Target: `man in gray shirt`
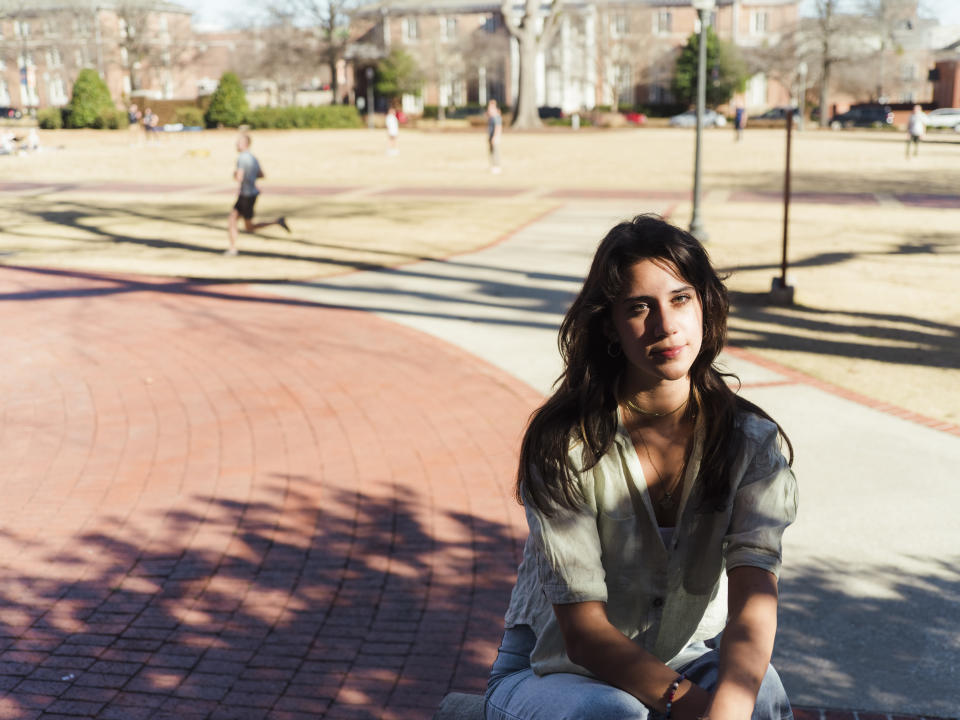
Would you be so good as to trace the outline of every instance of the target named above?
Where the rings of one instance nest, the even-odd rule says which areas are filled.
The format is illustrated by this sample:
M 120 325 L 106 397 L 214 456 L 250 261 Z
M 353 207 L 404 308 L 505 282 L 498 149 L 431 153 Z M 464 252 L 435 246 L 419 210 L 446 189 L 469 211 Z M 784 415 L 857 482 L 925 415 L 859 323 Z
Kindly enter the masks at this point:
M 254 206 L 259 191 L 256 185 L 257 180 L 264 176 L 257 159 L 249 150 L 251 140 L 248 134 L 242 132 L 237 139 L 236 146 L 238 154 L 234 178 L 240 184 L 238 198 L 229 215 L 228 222 L 229 246 L 224 255 L 233 256 L 237 254 L 238 220 L 242 217 L 247 232 L 252 232 L 260 228 L 275 224 L 290 232 L 284 216 L 268 222 L 254 222 Z

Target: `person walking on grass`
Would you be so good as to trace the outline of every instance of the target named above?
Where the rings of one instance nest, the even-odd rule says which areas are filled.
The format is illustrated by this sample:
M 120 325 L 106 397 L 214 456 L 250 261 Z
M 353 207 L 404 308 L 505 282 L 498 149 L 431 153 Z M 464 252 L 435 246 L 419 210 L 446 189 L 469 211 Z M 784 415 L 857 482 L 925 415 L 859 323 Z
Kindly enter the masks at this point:
M 228 256 L 237 256 L 237 239 L 239 218 L 243 218 L 246 231 L 251 232 L 261 228 L 277 224 L 289 233 L 290 229 L 284 216 L 268 222 L 254 222 L 254 207 L 259 191 L 256 184 L 264 175 L 257 159 L 249 150 L 251 139 L 247 133 L 241 133 L 237 139 L 236 146 L 238 153 L 234 179 L 239 185 L 238 197 L 229 215 L 228 224 L 229 247 L 224 254 Z
M 399 124 L 399 120 L 395 106 L 391 104 L 389 108 L 385 119 L 385 123 L 388 139 L 387 155 L 397 155 L 399 151 L 398 146 Z
M 500 144 L 502 133 L 502 114 L 495 99 L 490 99 L 488 103 L 486 112 L 488 128 L 488 136 L 490 163 L 490 171 L 495 174 L 501 173 L 500 158 Z
M 729 298 L 702 245 L 690 234 L 648 214 L 615 226 L 601 242 L 582 288 L 560 326 L 560 346 L 565 365 L 554 392 L 531 417 L 522 441 L 515 490 L 526 511 L 529 532 L 507 613 L 501 647 L 488 679 L 485 720 L 789 720 L 794 718 L 784 688 L 770 662 L 776 630 L 782 531 L 796 518 L 797 484 L 780 444 L 793 451 L 780 426 L 764 411 L 735 392 L 727 381 L 733 377 L 714 364 L 724 345 Z
M 910 158 L 910 149 L 912 144 L 914 151 L 914 156 L 918 156 L 920 141 L 925 133 L 927 120 L 926 116 L 922 111 L 922 107 L 918 104 L 913 106 L 913 111 L 908 120 L 908 139 L 906 149 L 906 157 Z

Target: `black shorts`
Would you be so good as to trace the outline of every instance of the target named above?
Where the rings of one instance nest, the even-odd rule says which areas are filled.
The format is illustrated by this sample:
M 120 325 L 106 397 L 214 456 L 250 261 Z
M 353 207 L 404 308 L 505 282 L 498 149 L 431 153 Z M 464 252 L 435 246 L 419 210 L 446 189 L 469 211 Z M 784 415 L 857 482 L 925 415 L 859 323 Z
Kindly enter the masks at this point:
M 233 208 L 238 211 L 239 215 L 245 219 L 252 220 L 254 216 L 254 205 L 258 195 L 239 195 Z

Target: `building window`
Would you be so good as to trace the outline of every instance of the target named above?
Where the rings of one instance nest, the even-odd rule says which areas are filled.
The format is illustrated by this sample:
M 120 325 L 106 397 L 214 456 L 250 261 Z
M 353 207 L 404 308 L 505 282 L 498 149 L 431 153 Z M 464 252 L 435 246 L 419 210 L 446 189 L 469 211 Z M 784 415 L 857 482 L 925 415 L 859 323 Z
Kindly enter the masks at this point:
M 19 37 L 28 37 L 30 33 L 30 26 L 28 22 L 14 21 L 14 34 Z
M 629 32 L 629 16 L 625 13 L 618 13 L 613 16 L 611 23 L 611 34 L 615 37 L 621 37 L 626 36 Z
M 496 15 L 490 14 L 483 19 L 482 26 L 485 33 L 491 34 L 495 33 L 497 29 L 497 20 Z
M 672 15 L 671 11 L 665 10 L 658 10 L 654 16 L 654 33 L 661 35 L 670 34 L 672 31 Z
M 441 39 L 447 42 L 455 40 L 457 35 L 457 17 L 440 17 L 440 23 Z
M 756 11 L 751 11 L 750 18 L 750 30 L 751 34 L 761 35 L 766 34 L 769 30 L 769 12 L 758 10 Z
M 59 49 L 55 48 L 51 48 L 46 51 L 46 62 L 48 67 L 53 68 L 62 66 L 62 60 Z
M 900 70 L 901 80 L 906 81 L 914 81 L 918 79 L 917 77 L 918 73 L 916 64 L 902 64 Z
M 417 42 L 420 36 L 419 27 L 419 22 L 418 18 L 413 17 L 409 18 L 403 18 L 402 22 L 403 40 L 408 43 L 413 43 Z

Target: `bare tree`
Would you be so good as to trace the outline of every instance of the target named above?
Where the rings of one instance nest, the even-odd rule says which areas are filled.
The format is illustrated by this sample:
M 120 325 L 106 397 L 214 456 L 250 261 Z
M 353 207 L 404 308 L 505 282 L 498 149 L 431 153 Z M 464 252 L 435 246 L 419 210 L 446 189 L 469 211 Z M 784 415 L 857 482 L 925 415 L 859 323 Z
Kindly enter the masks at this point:
M 835 70 L 844 65 L 864 60 L 870 55 L 869 39 L 862 16 L 855 16 L 842 12 L 843 0 L 814 0 L 815 16 L 807 26 L 804 51 L 810 54 L 819 70 L 820 91 L 819 95 L 820 113 L 819 124 L 823 127 L 828 126 L 830 120 L 829 107 L 829 99 Z
M 350 21 L 349 14 L 355 4 L 354 0 L 282 0 L 283 4 L 295 12 L 297 16 L 304 19 L 305 25 L 313 29 L 318 40 L 316 48 L 322 61 L 329 67 L 334 105 L 339 102 L 339 80 L 337 71 L 339 63 L 343 58 L 350 38 Z
M 876 39 L 877 47 L 875 57 L 875 66 L 877 70 L 877 77 L 875 98 L 882 102 L 888 91 L 888 75 L 892 74 L 894 69 L 893 64 L 887 59 L 890 54 L 903 54 L 904 34 L 912 31 L 917 20 L 918 4 L 917 0 L 860 0 L 860 10 L 864 16 L 867 26 Z
M 519 84 L 516 104 L 511 125 L 517 128 L 534 128 L 542 126 L 537 107 L 536 80 L 536 60 L 539 53 L 555 31 L 560 12 L 560 0 L 550 0 L 546 13 L 541 12 L 541 0 L 524 0 L 523 11 L 518 22 L 514 17 L 512 0 L 502 0 L 501 11 L 505 25 L 511 36 L 517 39 L 519 47 Z
M 276 90 L 280 104 L 294 104 L 296 91 L 314 75 L 314 59 L 317 55 L 316 37 L 309 29 L 297 26 L 294 16 L 288 11 L 269 7 L 266 21 L 262 26 L 248 29 L 244 36 L 245 40 L 235 62 L 235 70 L 244 79 L 264 79 L 269 81 Z

